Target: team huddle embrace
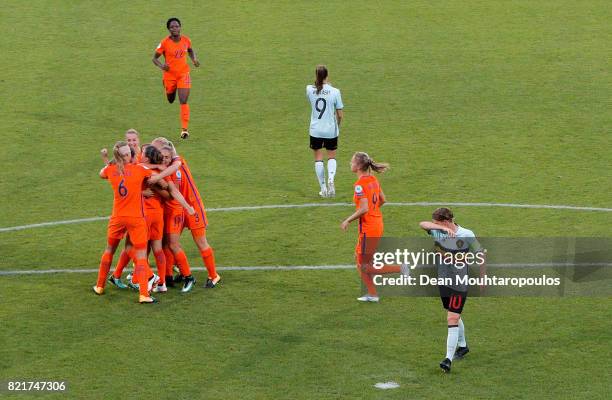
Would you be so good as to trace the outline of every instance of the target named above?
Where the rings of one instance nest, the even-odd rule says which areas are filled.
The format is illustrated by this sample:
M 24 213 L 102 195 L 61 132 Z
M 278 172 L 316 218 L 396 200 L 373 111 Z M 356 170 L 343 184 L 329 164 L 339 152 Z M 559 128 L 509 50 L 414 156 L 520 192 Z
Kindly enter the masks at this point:
M 100 172 L 100 178 L 108 180 L 113 190 L 114 202 L 107 232 L 107 245 L 101 259 L 97 281 L 92 290 L 99 295 L 103 294 L 114 255 L 122 239 L 126 237 L 125 247 L 113 272 L 108 281 L 120 289 L 132 288 L 139 290 L 139 303 L 146 304 L 158 302 L 150 293 L 164 293 L 176 283 L 183 282 L 181 292 L 186 293 L 192 290 L 196 282 L 190 268 L 188 260 L 180 244 L 180 236 L 185 228 L 189 229 L 208 272 L 205 288 L 214 288 L 222 278 L 216 273 L 214 253 L 206 238 L 207 218 L 203 202 L 186 160 L 178 155 L 172 142 L 160 136 L 141 148 L 138 132 L 130 128 L 126 133 L 126 140 L 116 142 L 113 148 L 113 159 L 109 162 L 106 148 L 101 151 L 106 165 Z M 134 273 L 129 275 L 127 285 L 121 279 L 123 270 L 130 262 L 134 262 Z M 150 251 L 154 256 L 158 274 L 153 273 L 148 262 Z M 178 267 L 179 273 L 176 277 L 173 273 L 174 266 Z

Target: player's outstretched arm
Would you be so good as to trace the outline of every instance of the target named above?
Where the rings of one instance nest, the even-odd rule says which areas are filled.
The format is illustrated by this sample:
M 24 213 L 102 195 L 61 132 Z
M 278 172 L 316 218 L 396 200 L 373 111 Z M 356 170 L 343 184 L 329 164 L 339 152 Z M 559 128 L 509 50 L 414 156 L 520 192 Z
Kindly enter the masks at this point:
M 163 165 L 159 164 L 155 164 L 142 162 L 139 164 L 149 169 L 162 171 L 166 169 L 167 167 Z M 156 183 L 155 181 L 154 183 Z
M 345 231 L 348 229 L 348 225 L 353 221 L 359 218 L 363 215 L 367 213 L 369 209 L 368 204 L 368 200 L 365 198 L 361 198 L 359 204 L 359 208 L 355 212 L 342 222 L 341 227 L 341 229 Z
M 172 162 L 172 164 L 159 173 L 151 177 L 150 180 L 151 184 L 154 184 L 159 182 L 166 177 L 171 175 L 175 173 L 181 167 L 182 163 L 179 159 L 177 159 Z
M 172 182 L 167 182 L 168 184 L 168 189 L 172 197 L 178 201 L 183 207 L 187 212 L 190 215 L 194 215 L 195 211 L 193 207 L 187 203 L 184 197 Z

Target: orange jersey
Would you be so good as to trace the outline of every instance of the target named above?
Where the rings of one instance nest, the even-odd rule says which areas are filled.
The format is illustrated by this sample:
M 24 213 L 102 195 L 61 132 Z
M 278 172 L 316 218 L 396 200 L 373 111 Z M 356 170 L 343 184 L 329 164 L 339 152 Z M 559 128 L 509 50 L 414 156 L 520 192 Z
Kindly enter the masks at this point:
M 185 159 L 181 157 L 177 157 L 181 162 L 181 166 L 177 172 L 181 180 L 180 186 L 178 186 L 179 190 L 186 200 L 203 219 L 204 225 L 207 225 L 207 220 L 204 206 L 202 198 L 195 184 L 195 182 Z
M 163 199 L 153 190 L 153 196 L 149 197 L 144 197 L 144 204 L 145 214 L 158 213 L 163 213 Z M 158 170 L 152 170 L 154 174 L 158 174 Z
M 368 201 L 368 212 L 360 217 L 359 224 L 359 232 L 376 232 L 382 234 L 383 224 L 383 220 L 379 202 L 380 198 L 381 188 L 379 183 L 376 177 L 369 175 L 371 176 L 362 176 L 354 183 L 354 201 L 357 209 L 359 209 L 359 204 L 361 199 L 366 198 Z
M 130 164 L 124 165 L 124 173 L 120 174 L 117 164 L 109 164 L 102 170 L 104 178 L 107 179 L 113 188 L 114 198 L 112 217 L 144 217 L 144 208 L 142 192 L 143 184 L 144 180 L 152 174 L 152 171 L 141 165 L 135 164 Z
M 173 211 L 171 210 L 183 212 L 183 207 L 176 199 L 172 198 L 173 199 L 165 200 L 163 204 L 164 210 Z M 180 187 L 182 179 L 180 178 L 181 174 L 177 171 L 171 175 L 164 178 L 167 182 L 172 182 L 177 188 Z
M 179 42 L 175 42 L 168 36 L 161 41 L 155 51 L 159 54 L 163 55 L 165 59 L 165 63 L 169 66 L 169 71 L 164 71 L 164 77 L 171 75 L 176 77 L 190 72 L 190 70 L 187 61 L 188 50 L 191 49 L 191 42 L 189 38 L 185 36 L 181 36 Z

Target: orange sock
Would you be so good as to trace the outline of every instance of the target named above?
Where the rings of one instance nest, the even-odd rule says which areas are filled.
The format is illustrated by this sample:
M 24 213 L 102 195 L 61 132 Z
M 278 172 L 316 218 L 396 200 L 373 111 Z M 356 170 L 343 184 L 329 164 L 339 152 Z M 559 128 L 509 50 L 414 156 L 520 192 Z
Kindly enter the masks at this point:
M 156 262 L 158 274 L 160 278 L 159 284 L 161 285 L 165 284 L 166 270 L 166 262 L 165 255 L 163 250 L 159 250 L 154 252 L 154 255 Z
M 101 257 L 101 261 L 99 267 L 98 277 L 97 281 L 96 286 L 104 288 L 105 287 L 106 279 L 108 275 L 112 261 L 113 255 L 109 252 L 105 251 Z
M 179 268 L 181 275 L 186 276 L 192 275 L 191 274 L 190 267 L 186 256 L 183 250 L 178 251 L 180 252 L 174 254 L 175 260 Z
M 200 251 L 202 258 L 208 272 L 208 277 L 209 279 L 213 279 L 217 277 L 214 254 L 212 247 Z
M 120 278 L 125 267 L 127 266 L 131 259 L 130 255 L 124 250 L 123 250 L 120 255 L 119 259 L 114 271 L 113 276 L 118 279 Z
M 163 249 L 166 261 L 166 277 L 172 277 L 173 275 L 173 268 L 175 264 L 175 259 L 174 255 L 170 249 L 166 247 L 163 248 Z
M 154 275 L 154 274 L 147 260 L 145 266 L 145 275 L 147 279 L 147 280 Z
M 189 105 L 187 104 L 181 104 L 180 107 L 180 114 L 181 124 L 183 129 L 187 129 L 188 127 L 189 120 L 190 116 L 190 112 Z
M 146 259 L 138 259 L 134 270 L 134 274 L 136 278 L 139 285 L 139 289 L 140 295 L 145 296 L 149 296 L 148 285 L 148 280 L 150 276 L 148 273 L 150 270 Z
M 361 266 L 357 266 L 362 281 L 366 287 L 369 295 L 376 296 L 377 294 L 376 288 L 373 282 L 373 280 L 372 275 L 366 273 L 361 271 Z

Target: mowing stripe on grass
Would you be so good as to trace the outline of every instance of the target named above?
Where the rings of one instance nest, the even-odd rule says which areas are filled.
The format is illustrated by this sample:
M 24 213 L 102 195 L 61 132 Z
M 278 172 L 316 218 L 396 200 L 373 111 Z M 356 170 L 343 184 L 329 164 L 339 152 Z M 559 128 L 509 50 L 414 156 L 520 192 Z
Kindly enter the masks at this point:
M 388 202 L 385 206 L 413 206 L 417 207 L 438 206 L 486 207 L 524 208 L 533 209 L 548 209 L 604 212 L 612 212 L 612 208 L 578 206 L 556 205 L 533 205 L 529 204 L 495 203 L 443 202 Z M 315 203 L 293 204 L 247 206 L 216 208 L 207 209 L 207 212 L 223 212 L 244 211 L 268 209 L 289 209 L 319 207 L 338 207 L 353 206 L 353 203 Z M 51 226 L 82 223 L 108 220 L 109 217 L 88 217 L 90 218 L 75 219 L 59 221 L 55 221 L 24 225 L 0 228 L 0 232 L 7 232 Z
M 356 265 L 317 265 L 313 266 L 235 266 L 217 267 L 216 269 L 220 271 L 279 271 L 302 270 L 343 270 L 356 268 Z M 557 267 L 612 267 L 612 263 L 497 263 L 487 264 L 487 267 L 508 268 L 534 268 Z M 22 270 L 0 271 L 0 276 L 19 275 L 37 275 L 48 274 L 71 273 L 98 273 L 98 268 L 83 268 L 79 269 L 58 269 L 36 270 Z M 200 271 L 205 271 L 205 267 L 192 267 L 191 270 Z M 434 268 L 431 266 L 419 266 L 419 269 L 426 268 Z

